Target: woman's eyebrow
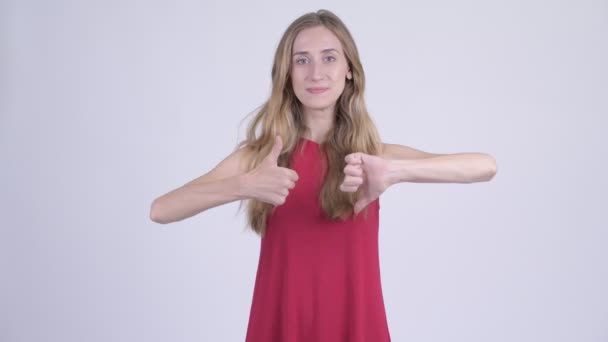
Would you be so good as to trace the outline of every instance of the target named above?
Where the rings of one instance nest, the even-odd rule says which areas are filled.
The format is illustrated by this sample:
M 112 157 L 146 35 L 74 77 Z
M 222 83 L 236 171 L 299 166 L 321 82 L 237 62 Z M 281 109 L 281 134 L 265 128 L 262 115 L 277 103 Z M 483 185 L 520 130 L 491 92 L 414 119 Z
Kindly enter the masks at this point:
M 294 53 L 293 52 L 293 56 L 298 55 L 307 55 L 310 53 L 307 51 L 299 51 Z M 332 52 L 332 51 L 337 53 L 339 52 L 335 49 L 333 48 L 329 48 L 321 51 L 323 53 Z

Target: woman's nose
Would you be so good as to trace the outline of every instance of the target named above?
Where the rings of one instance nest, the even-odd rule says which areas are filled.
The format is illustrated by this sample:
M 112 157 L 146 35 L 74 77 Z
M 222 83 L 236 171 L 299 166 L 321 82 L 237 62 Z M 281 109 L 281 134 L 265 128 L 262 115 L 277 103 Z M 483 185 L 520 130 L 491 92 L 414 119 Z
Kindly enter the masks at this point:
M 311 79 L 315 80 L 318 79 L 322 79 L 323 77 L 324 70 L 323 66 L 319 63 L 314 62 L 314 63 L 311 64 L 310 71 L 310 75 Z

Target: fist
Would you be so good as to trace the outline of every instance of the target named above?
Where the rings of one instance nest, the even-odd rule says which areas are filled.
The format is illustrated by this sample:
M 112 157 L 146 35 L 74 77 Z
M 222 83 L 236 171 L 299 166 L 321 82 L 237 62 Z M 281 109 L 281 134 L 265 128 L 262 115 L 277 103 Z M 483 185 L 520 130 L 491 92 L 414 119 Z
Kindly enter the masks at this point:
M 344 169 L 344 179 L 339 189 L 344 192 L 355 192 L 361 187 L 361 196 L 355 204 L 354 209 L 355 214 L 359 213 L 370 203 L 377 199 L 389 186 L 388 161 L 383 158 L 363 153 L 358 152 L 350 154 L 345 157 L 346 165 Z
M 266 203 L 276 206 L 284 204 L 288 195 L 290 190 L 295 187 L 295 183 L 299 178 L 296 172 L 291 169 L 278 166 L 278 159 L 283 146 L 281 137 L 277 135 L 271 151 L 261 162 L 256 168 L 249 173 L 249 183 L 252 193 L 251 197 Z

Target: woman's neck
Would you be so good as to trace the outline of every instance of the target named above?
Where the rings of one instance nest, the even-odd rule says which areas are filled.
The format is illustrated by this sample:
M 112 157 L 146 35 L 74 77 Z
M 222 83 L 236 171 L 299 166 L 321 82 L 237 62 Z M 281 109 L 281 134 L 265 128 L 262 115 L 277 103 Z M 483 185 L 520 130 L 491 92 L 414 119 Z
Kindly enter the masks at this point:
M 331 130 L 333 126 L 335 118 L 333 112 L 329 112 L 328 110 L 307 110 L 304 114 L 306 129 L 303 135 L 304 138 L 320 143 L 324 141 Z

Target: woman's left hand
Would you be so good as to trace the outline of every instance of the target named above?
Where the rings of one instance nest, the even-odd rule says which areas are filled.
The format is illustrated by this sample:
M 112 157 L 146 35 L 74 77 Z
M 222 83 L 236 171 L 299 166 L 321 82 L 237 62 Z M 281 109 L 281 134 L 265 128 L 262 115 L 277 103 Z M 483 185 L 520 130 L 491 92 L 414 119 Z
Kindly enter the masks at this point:
M 359 187 L 363 187 L 360 199 L 355 204 L 354 209 L 355 215 L 362 210 L 369 204 L 375 200 L 390 186 L 388 161 L 380 157 L 358 152 L 347 155 L 345 158 L 347 164 L 344 169 L 345 178 L 343 182 L 340 186 L 340 190 L 346 192 L 353 192 L 357 191 Z

